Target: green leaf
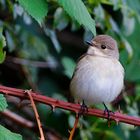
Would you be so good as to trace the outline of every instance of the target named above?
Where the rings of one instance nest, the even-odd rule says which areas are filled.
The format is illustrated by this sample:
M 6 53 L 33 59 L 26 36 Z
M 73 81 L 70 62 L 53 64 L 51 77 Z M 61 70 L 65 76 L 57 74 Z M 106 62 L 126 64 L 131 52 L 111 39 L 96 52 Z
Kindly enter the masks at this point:
M 0 125 L 0 140 L 22 140 L 22 136 L 18 134 L 14 133 L 10 131 L 4 127 Z
M 3 47 L 7 46 L 6 45 L 5 37 L 3 36 L 2 31 L 3 33 L 3 28 L 0 27 L 0 62 L 1 64 L 4 60 L 6 55 L 6 53 L 7 52 L 3 51 Z
M 1 95 L 0 93 L 0 111 L 4 111 L 2 110 L 6 109 L 7 105 L 8 106 L 5 98 L 2 93 Z
M 140 29 L 139 27 L 139 23 L 136 19 L 135 29 L 133 33 L 134 34 L 129 35 L 131 36 L 126 37 L 126 38 L 129 42 L 132 47 L 133 51 L 133 55 L 131 59 L 130 58 L 128 65 L 127 63 L 126 72 L 126 80 L 132 81 L 135 82 L 137 81 L 138 83 L 140 80 L 140 73 L 139 75 L 140 69 L 140 55 L 139 42 L 140 38 L 139 40 Z
M 2 33 L 3 32 L 3 28 L 0 27 L 0 48 L 2 48 L 7 45 L 6 44 L 5 38 Z
M 29 14 L 40 24 L 44 21 L 43 20 L 47 14 L 48 10 L 48 6 L 46 0 L 18 0 L 21 5 L 27 12 Z
M 64 73 L 70 78 L 72 77 L 72 74 L 74 70 L 75 64 L 73 60 L 68 57 L 63 57 L 62 59 L 62 63 L 65 69 Z
M 96 35 L 95 22 L 91 17 L 87 9 L 84 4 L 81 0 L 58 0 L 58 2 L 70 16 L 78 22 L 78 23 L 83 25 L 95 35 Z

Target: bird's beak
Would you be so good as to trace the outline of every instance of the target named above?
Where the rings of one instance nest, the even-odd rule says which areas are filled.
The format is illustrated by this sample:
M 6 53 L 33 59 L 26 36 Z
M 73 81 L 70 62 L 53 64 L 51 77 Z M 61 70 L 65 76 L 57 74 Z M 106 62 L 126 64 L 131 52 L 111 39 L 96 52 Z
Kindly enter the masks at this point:
M 91 41 L 86 41 L 86 44 L 90 46 L 94 46 L 93 45 Z

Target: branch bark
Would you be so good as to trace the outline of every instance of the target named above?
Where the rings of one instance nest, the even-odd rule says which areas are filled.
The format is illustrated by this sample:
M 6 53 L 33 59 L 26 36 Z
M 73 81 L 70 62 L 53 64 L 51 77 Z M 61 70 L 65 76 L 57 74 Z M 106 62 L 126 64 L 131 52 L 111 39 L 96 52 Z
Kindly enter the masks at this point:
M 34 100 L 35 101 L 48 105 L 50 105 L 55 111 L 55 108 L 60 108 L 71 111 L 77 113 L 78 113 L 81 107 L 79 104 L 70 103 L 68 102 L 62 101 L 52 98 L 45 96 L 39 94 L 41 93 L 36 93 L 31 91 L 32 96 Z M 119 122 L 121 122 L 129 124 L 136 126 L 140 126 L 140 118 L 135 117 L 126 115 L 119 112 L 115 112 L 114 114 L 110 114 L 110 119 L 115 121 L 118 125 Z M 0 85 L 0 92 L 2 92 L 4 94 L 18 97 L 24 99 L 29 99 L 29 97 L 25 92 L 25 90 L 21 89 L 12 88 Z M 96 109 L 92 108 L 89 108 L 87 113 L 84 115 L 90 115 L 95 116 L 101 118 L 108 118 L 107 114 L 105 115 L 103 110 Z
M 32 97 L 31 90 L 26 90 L 25 93 L 27 93 L 31 102 L 32 107 L 35 114 L 36 119 L 38 126 L 38 127 L 40 134 L 40 140 L 45 140 L 45 139 L 42 127 L 39 114 L 38 113 L 37 109 L 35 105 L 34 101 Z

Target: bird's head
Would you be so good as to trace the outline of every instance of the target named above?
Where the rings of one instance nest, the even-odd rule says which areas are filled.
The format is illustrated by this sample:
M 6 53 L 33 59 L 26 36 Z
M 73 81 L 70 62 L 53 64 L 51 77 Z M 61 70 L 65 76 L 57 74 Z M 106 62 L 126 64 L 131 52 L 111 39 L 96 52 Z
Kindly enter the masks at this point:
M 87 43 L 89 46 L 87 53 L 91 55 L 99 56 L 108 57 L 119 59 L 119 54 L 118 50 L 117 43 L 113 38 L 107 35 L 99 35 L 97 36 L 90 41 L 92 42 L 87 42 Z

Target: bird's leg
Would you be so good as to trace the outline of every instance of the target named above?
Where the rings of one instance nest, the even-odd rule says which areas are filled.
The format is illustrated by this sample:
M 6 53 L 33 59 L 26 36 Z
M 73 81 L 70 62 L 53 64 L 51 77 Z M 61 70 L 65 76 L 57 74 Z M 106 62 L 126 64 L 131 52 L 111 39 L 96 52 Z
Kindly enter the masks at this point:
M 78 114 L 80 116 L 88 112 L 88 108 L 83 99 L 82 104 L 80 110 Z
M 108 117 L 108 122 L 110 119 L 110 113 L 113 113 L 114 115 L 114 112 L 108 109 L 104 102 L 103 101 L 104 108 L 105 106 L 104 115 L 107 113 Z

